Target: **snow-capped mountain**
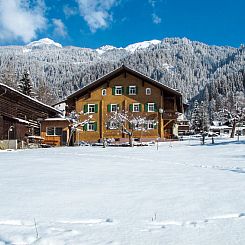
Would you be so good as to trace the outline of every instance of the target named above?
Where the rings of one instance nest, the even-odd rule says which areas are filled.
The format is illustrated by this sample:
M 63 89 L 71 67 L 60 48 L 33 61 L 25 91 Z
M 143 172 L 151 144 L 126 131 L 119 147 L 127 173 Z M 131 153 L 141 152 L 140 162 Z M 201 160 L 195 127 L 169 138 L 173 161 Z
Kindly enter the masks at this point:
M 127 51 L 132 53 L 136 51 L 137 50 L 145 49 L 151 46 L 156 45 L 161 43 L 161 41 L 159 40 L 152 40 L 150 41 L 139 42 L 137 43 L 128 45 L 125 49 Z
M 138 50 L 142 50 L 148 48 L 148 47 L 156 45 L 161 43 L 161 41 L 159 40 L 153 40 L 149 41 L 140 42 L 132 44 L 129 45 L 124 48 L 121 47 L 119 48 L 109 45 L 106 45 L 101 47 L 95 50 L 99 53 L 97 54 L 103 54 L 108 51 L 115 50 L 122 50 L 126 51 L 130 53 L 133 53 Z
M 132 44 L 124 48 L 118 48 L 110 45 L 106 45 L 97 49 L 73 47 L 62 47 L 60 44 L 46 38 L 31 43 L 25 46 L 10 46 L 0 47 L 0 81 L 14 87 L 22 76 L 24 69 L 29 70 L 33 86 L 38 91 L 46 86 L 46 90 L 53 94 L 57 101 L 61 99 L 78 89 L 92 82 L 123 64 L 128 66 L 156 80 L 182 92 L 184 99 L 204 98 L 210 105 L 210 112 L 214 108 L 219 108 L 219 104 L 224 103 L 225 98 L 237 96 L 236 93 L 245 93 L 245 46 L 239 48 L 211 46 L 184 38 L 166 38 L 161 41 L 157 40 L 148 41 Z M 44 97 L 39 97 L 42 101 L 47 103 L 47 92 Z
M 101 47 L 96 49 L 96 52 L 98 52 L 98 54 L 102 54 L 106 52 L 112 50 L 117 49 L 119 48 L 110 45 L 106 45 Z
M 44 38 L 37 41 L 34 41 L 26 45 L 23 49 L 24 52 L 32 50 L 43 49 L 61 48 L 62 48 L 62 45 L 48 38 Z

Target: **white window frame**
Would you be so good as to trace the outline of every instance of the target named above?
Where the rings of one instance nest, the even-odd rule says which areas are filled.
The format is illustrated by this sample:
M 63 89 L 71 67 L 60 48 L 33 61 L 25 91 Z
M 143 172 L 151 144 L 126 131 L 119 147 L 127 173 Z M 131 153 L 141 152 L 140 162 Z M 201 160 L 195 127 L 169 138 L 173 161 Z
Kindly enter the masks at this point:
M 154 129 L 154 121 L 148 121 L 147 124 L 147 129 L 150 130 Z M 150 127 L 151 124 L 152 127 Z
M 115 95 L 122 95 L 122 86 L 115 86 Z M 118 89 L 120 91 L 118 94 Z
M 146 95 L 151 95 L 151 88 L 146 88 Z
M 89 132 L 94 131 L 95 131 L 94 124 L 96 122 L 89 122 L 87 125 L 87 131 L 91 131 Z M 91 129 L 90 127 L 91 125 Z
M 119 128 L 118 123 L 114 121 L 109 121 L 108 125 L 108 129 L 113 130 L 115 130 Z
M 107 93 L 105 92 L 107 92 L 106 89 L 102 89 L 102 93 L 101 91 L 102 96 L 106 96 Z
M 95 113 L 95 104 L 88 104 L 88 113 Z M 92 109 L 93 107 L 93 110 L 90 111 L 90 109 Z
M 118 111 L 118 105 L 116 104 L 111 104 L 110 106 L 112 107 L 110 108 L 111 110 L 109 111 L 114 112 Z M 115 109 L 116 107 L 116 110 L 113 110 L 113 107 Z
M 148 103 L 148 112 L 155 112 L 155 103 Z M 153 107 L 153 110 L 149 108 Z
M 129 91 L 128 89 L 129 95 L 136 95 L 137 93 L 137 89 L 135 85 L 131 86 L 129 86 Z M 133 91 L 131 91 L 132 88 Z
M 140 103 L 133 103 L 133 112 L 140 112 Z M 135 106 L 137 106 L 138 106 L 138 110 L 135 110 Z M 137 107 L 136 107 L 136 108 L 137 108 Z
M 55 127 L 49 126 L 51 127 L 46 127 L 46 136 L 62 136 L 62 131 L 63 130 L 62 127 Z M 48 134 L 48 128 L 53 128 L 54 132 L 54 134 Z M 61 134 L 57 135 L 59 134 L 56 134 L 56 128 L 61 128 L 62 129 L 61 132 Z

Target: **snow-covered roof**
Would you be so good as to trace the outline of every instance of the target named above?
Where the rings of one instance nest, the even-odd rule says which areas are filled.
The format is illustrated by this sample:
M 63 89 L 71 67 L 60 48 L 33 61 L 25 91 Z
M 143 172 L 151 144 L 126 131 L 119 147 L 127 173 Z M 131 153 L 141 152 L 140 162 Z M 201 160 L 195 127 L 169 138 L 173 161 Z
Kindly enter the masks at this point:
M 225 125 L 221 126 L 210 126 L 210 129 L 219 129 L 217 130 L 224 129 L 229 129 L 233 128 Z
M 48 118 L 43 121 L 69 121 L 69 119 L 65 118 Z
M 20 118 L 14 117 L 12 118 L 14 119 L 21 123 L 28 124 L 29 126 L 30 122 L 28 121 Z
M 24 94 L 13 88 L 8 86 L 8 85 L 1 83 L 0 82 L 0 86 L 4 87 L 4 88 L 12 91 L 13 92 L 18 94 L 23 97 L 27 98 L 27 99 L 39 104 L 59 114 L 60 114 L 62 113 L 58 110 L 52 107 L 37 100 L 31 97 Z

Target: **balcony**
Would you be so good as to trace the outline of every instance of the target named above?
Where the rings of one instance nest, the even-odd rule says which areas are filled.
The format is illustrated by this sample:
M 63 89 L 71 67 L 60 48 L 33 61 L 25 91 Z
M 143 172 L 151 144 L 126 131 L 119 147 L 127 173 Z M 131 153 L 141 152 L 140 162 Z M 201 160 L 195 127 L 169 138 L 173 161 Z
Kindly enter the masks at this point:
M 172 119 L 176 120 L 178 116 L 178 114 L 174 112 L 163 112 L 162 117 L 164 120 L 174 120 Z

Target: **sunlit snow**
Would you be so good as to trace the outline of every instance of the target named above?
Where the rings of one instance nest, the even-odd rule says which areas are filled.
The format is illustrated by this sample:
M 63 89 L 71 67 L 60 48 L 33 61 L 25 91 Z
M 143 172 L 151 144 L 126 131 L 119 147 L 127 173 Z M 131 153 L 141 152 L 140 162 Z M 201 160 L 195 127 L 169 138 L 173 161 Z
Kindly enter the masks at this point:
M 245 137 L 236 139 L 216 139 L 213 146 L 209 138 L 205 145 L 201 145 L 199 139 L 161 143 L 158 150 L 156 146 L 149 146 L 129 148 L 121 147 L 70 147 L 13 151 L 0 151 L 0 169 L 1 173 L 0 184 L 1 201 L 0 206 L 0 244 L 15 244 L 19 245 L 28 244 L 83 244 L 90 245 L 99 244 L 146 245 L 150 244 L 159 245 L 167 244 L 176 245 L 226 245 L 245 244 L 245 238 L 244 234 L 245 224 Z

